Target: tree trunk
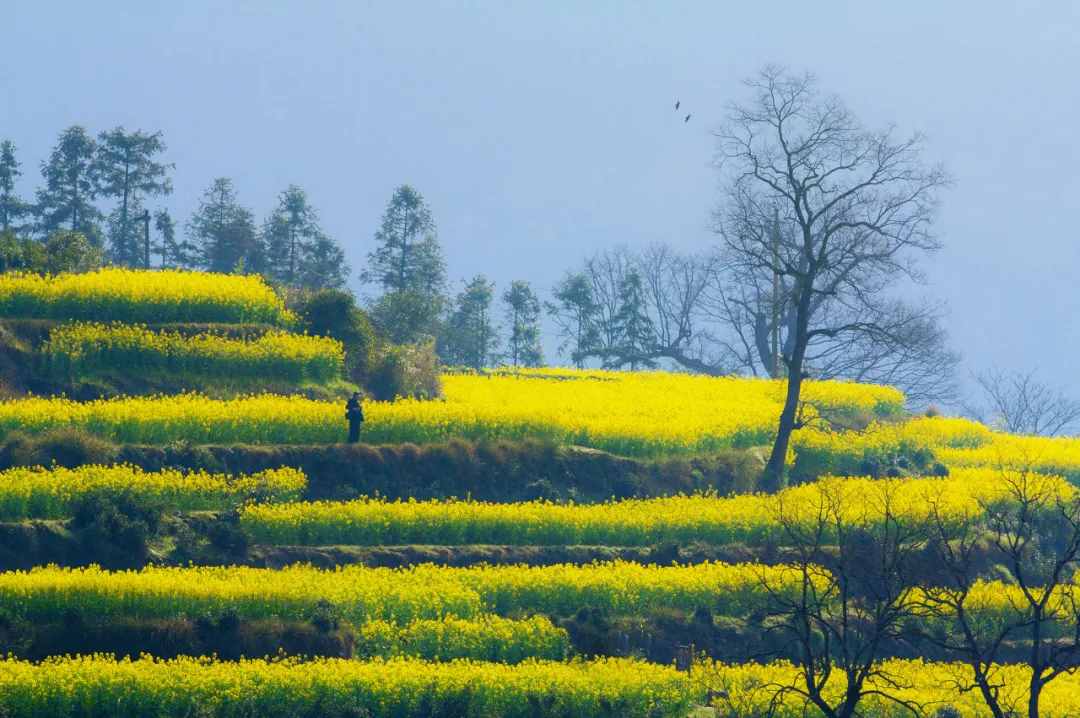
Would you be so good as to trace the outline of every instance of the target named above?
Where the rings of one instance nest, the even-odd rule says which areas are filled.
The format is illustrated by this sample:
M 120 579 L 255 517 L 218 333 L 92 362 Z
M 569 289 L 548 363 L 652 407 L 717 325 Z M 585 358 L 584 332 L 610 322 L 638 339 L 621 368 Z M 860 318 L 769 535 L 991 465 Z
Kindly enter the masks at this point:
M 804 281 L 800 293 L 797 308 L 795 340 L 788 366 L 788 381 L 784 407 L 780 417 L 777 433 L 770 456 L 763 473 L 761 488 L 768 491 L 776 491 L 784 486 L 785 463 L 791 436 L 796 427 L 803 375 L 803 365 L 809 337 L 808 330 L 810 303 L 810 292 Z
M 127 242 L 131 239 L 127 233 L 128 229 L 129 178 L 129 165 L 125 162 L 124 177 L 124 185 L 122 198 L 121 217 L 121 227 L 120 234 L 121 240 L 124 244 L 121 250 L 125 255 L 129 248 Z M 130 247 L 132 254 L 130 259 L 133 266 L 135 263 L 135 254 L 138 250 L 134 247 Z

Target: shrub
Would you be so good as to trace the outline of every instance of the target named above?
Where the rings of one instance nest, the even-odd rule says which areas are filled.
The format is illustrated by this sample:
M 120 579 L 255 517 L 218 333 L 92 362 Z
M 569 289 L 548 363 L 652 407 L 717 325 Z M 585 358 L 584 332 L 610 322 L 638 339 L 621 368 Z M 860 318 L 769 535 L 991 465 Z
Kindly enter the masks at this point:
M 291 306 L 309 333 L 320 336 L 330 337 L 339 341 L 344 345 L 346 353 L 346 371 L 352 381 L 364 384 L 370 370 L 376 342 L 375 332 L 366 314 L 357 307 L 354 297 L 350 292 L 332 289 L 322 289 L 315 291 L 302 291 L 291 297 Z
M 86 554 L 95 557 L 100 555 L 108 557 L 114 550 L 119 552 L 120 558 L 116 561 L 101 561 L 121 565 L 141 565 L 149 555 L 149 540 L 157 533 L 162 515 L 161 507 L 149 501 L 139 501 L 130 492 L 116 491 L 88 495 L 75 502 L 71 527 L 79 537 Z
M 382 348 L 366 385 L 376 400 L 391 401 L 400 397 L 410 397 L 420 399 L 432 399 L 442 396 L 442 388 L 439 364 L 433 340 L 425 343 L 399 346 L 387 345 Z
M 111 442 L 79 429 L 68 427 L 59 427 L 34 436 L 15 431 L 9 433 L 0 444 L 0 468 L 8 468 L 16 466 L 57 466 L 72 468 L 88 464 L 104 465 L 114 462 L 119 449 Z

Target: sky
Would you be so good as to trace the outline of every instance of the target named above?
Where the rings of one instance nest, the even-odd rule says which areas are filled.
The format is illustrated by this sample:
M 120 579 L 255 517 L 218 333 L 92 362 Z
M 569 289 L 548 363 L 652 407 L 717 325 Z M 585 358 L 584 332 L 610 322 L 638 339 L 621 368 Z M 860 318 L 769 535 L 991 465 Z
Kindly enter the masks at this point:
M 342 244 L 353 268 L 353 288 L 393 188 L 409 182 L 425 196 L 435 216 L 453 284 L 482 272 L 503 288 L 513 279 L 530 280 L 544 296 L 566 270 L 602 248 L 666 242 L 691 252 L 714 246 L 709 217 L 719 197 L 714 135 L 728 103 L 748 98 L 741 82 L 769 62 L 816 74 L 824 91 L 839 95 L 867 125 L 927 134 L 926 161 L 944 163 L 955 182 L 944 194 L 936 230 L 945 248 L 925 263 L 928 283 L 919 291 L 947 308 L 951 342 L 964 357 L 963 373 L 995 367 L 1038 371 L 1046 380 L 1080 396 L 1073 358 L 1079 354 L 1080 182 L 1080 2 L 919 0 L 903 2 L 604 2 L 572 1 L 410 2 L 185 0 L 181 2 L 4 0 L 0 69 L 0 138 L 15 141 L 24 168 L 22 191 L 28 197 L 40 182 L 39 165 L 63 128 L 78 123 L 95 133 L 118 125 L 163 133 L 174 165 L 174 195 L 159 203 L 184 222 L 214 177 L 232 177 L 241 201 L 263 217 L 289 183 L 303 186 L 320 212 L 324 229 Z

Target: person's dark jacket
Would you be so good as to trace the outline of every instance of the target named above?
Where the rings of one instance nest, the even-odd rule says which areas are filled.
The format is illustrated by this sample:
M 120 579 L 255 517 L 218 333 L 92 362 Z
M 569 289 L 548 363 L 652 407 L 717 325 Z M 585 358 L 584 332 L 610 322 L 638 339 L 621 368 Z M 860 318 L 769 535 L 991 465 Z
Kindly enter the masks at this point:
M 346 405 L 346 419 L 351 423 L 362 423 L 364 419 L 362 403 L 354 398 L 350 398 Z

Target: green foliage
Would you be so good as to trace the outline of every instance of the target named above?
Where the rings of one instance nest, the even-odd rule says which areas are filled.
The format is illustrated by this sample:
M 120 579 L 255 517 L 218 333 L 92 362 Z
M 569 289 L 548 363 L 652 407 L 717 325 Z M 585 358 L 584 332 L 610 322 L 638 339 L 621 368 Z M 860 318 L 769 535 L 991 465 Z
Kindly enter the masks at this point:
M 656 362 L 647 356 L 653 344 L 654 328 L 646 309 L 646 304 L 641 276 L 636 270 L 630 270 L 618 284 L 618 308 L 612 320 L 612 328 L 616 345 L 615 355 L 604 362 L 606 367 L 617 368 L 627 366 L 633 371 L 643 368 L 655 368 Z
M 453 311 L 444 328 L 438 344 L 438 352 L 441 359 L 449 365 L 467 366 L 477 370 L 494 363 L 498 337 L 491 315 L 491 305 L 494 294 L 494 284 L 480 274 L 468 282 L 456 298 Z
M 440 319 L 446 299 L 440 294 L 412 291 L 394 291 L 382 295 L 371 305 L 369 312 L 372 322 L 382 336 L 395 344 L 406 344 L 437 336 L 440 331 Z
M 435 349 L 434 340 L 422 343 L 401 345 L 386 345 L 381 348 L 372 368 L 366 385 L 376 400 L 389 401 L 399 397 L 411 397 L 423 399 L 430 399 L 440 397 L 442 392 L 439 361 Z
M 368 255 L 368 267 L 361 275 L 362 280 L 380 286 L 384 293 L 402 292 L 439 293 L 445 282 L 445 265 L 437 238 L 435 222 L 422 196 L 410 185 L 402 185 L 396 189 L 384 213 L 380 227 L 375 236 L 377 247 Z
M 142 242 L 142 197 L 171 194 L 172 185 L 167 173 L 173 166 L 155 161 L 155 157 L 166 151 L 161 132 L 147 133 L 138 130 L 130 132 L 119 126 L 99 135 L 95 161 L 95 169 L 99 182 L 98 195 L 118 200 L 118 205 L 109 218 L 109 239 L 111 260 L 121 265 L 149 267 L 149 251 Z
M 43 271 L 46 263 L 45 247 L 39 242 L 29 238 L 19 237 L 12 229 L 0 230 L 0 272 L 18 271 L 31 272 L 38 272 Z
M 231 179 L 218 177 L 204 193 L 199 207 L 189 220 L 186 227 L 191 242 L 196 248 L 198 265 L 210 271 L 226 273 L 235 272 L 240 273 L 260 271 L 265 263 L 265 250 L 256 229 L 252 213 L 237 202 L 235 190 Z
M 598 314 L 599 308 L 597 304 L 589 277 L 583 273 L 573 273 L 565 276 L 556 286 L 554 292 L 555 302 L 549 302 L 544 306 L 558 327 L 561 340 L 559 352 L 570 357 L 575 367 L 582 368 L 585 360 L 599 343 Z
M 21 175 L 20 164 L 16 158 L 14 145 L 11 141 L 5 140 L 0 143 L 0 233 L 15 232 L 20 228 L 16 223 L 24 217 L 30 214 L 32 208 L 20 199 L 16 193 L 16 182 Z
M 502 296 L 505 305 L 506 317 L 509 326 L 507 351 L 505 359 L 513 366 L 537 367 L 544 363 L 540 341 L 540 303 L 530 284 L 521 280 L 514 280 Z
M 398 344 L 413 343 L 438 335 L 440 318 L 444 309 L 445 265 L 430 210 L 419 193 L 407 184 L 396 189 L 384 214 L 381 225 L 375 236 L 377 246 L 368 256 L 368 266 L 361 274 L 361 281 L 378 286 L 382 292 L 371 305 L 370 312 L 373 322 L 383 336 Z
M 45 260 L 44 273 L 51 274 L 88 272 L 100 268 L 103 262 L 102 251 L 96 246 L 82 233 L 63 230 L 59 230 L 50 234 L 45 243 Z
M 152 245 L 152 250 L 160 256 L 162 268 L 194 267 L 197 259 L 195 246 L 189 239 L 179 240 L 176 235 L 175 221 L 165 209 L 157 211 L 154 215 L 154 226 L 159 239 Z
M 346 371 L 350 379 L 359 384 L 364 384 L 369 374 L 375 352 L 376 340 L 374 328 L 364 312 L 357 306 L 354 296 L 348 291 L 337 289 L 322 289 L 314 291 L 304 291 L 293 293 L 289 299 L 290 307 L 299 317 L 303 327 L 310 334 L 335 338 L 344 345 L 346 354 Z
M 143 565 L 149 554 L 149 542 L 157 533 L 162 515 L 162 508 L 157 503 L 140 498 L 130 491 L 91 494 L 76 500 L 70 525 L 89 555 L 116 557 L 106 562 L 114 567 Z
M 59 466 L 71 468 L 89 464 L 103 465 L 112 463 L 116 458 L 119 449 L 110 442 L 79 429 L 65 427 L 53 429 L 34 436 L 17 431 L 8 433 L 0 444 L 0 468 L 19 466 Z
M 310 204 L 304 190 L 295 185 L 291 185 L 279 195 L 278 205 L 263 224 L 262 235 L 266 250 L 266 272 L 274 279 L 288 285 L 309 288 L 339 288 L 344 285 L 349 271 L 343 252 L 336 242 L 325 234 L 319 225 L 317 212 Z
M 83 233 L 96 247 L 101 245 L 100 219 L 102 213 L 92 204 L 100 189 L 99 174 L 94 162 L 98 145 L 82 126 L 74 125 L 63 131 L 47 162 L 43 163 L 42 170 L 45 186 L 38 190 L 36 210 L 41 228 L 48 235 L 66 224 L 71 231 Z

